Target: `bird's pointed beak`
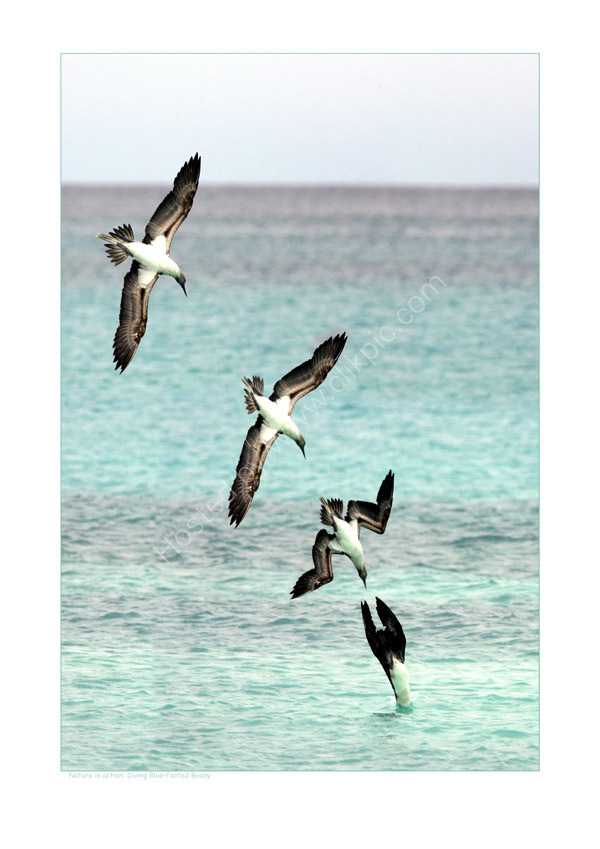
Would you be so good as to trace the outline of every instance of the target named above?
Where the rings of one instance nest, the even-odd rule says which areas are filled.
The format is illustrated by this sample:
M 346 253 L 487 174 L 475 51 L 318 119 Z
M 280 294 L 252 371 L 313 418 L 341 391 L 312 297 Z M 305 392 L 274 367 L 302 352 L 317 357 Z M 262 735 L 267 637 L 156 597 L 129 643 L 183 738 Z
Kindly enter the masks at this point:
M 185 286 L 185 282 L 181 283 L 180 282 L 181 287 L 183 290 L 186 297 L 187 297 L 187 294 Z
M 304 446 L 300 446 L 300 448 L 302 452 L 305 459 L 306 459 L 305 449 Z
M 366 577 L 361 576 L 362 579 L 366 590 L 367 587 L 366 578 Z

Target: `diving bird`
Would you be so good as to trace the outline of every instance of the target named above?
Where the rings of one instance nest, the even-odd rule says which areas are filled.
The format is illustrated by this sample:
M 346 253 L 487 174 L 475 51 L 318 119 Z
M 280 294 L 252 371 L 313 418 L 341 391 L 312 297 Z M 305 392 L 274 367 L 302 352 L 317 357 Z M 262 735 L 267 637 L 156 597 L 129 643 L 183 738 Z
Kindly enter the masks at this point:
M 98 238 L 104 240 L 109 258 L 116 266 L 130 257 L 134 260 L 129 271 L 125 276 L 121 299 L 119 323 L 113 343 L 115 370 L 120 368 L 122 373 L 131 361 L 146 330 L 148 314 L 148 300 L 153 287 L 160 275 L 165 274 L 177 280 L 186 295 L 185 285 L 186 279 L 180 268 L 169 256 L 170 245 L 175 233 L 187 216 L 192 206 L 198 185 L 200 172 L 200 158 L 197 153 L 180 169 L 175 179 L 173 188 L 160 204 L 145 228 L 145 235 L 142 241 L 136 241 L 131 225 L 125 224 L 116 228 L 108 234 L 98 234 Z
M 366 636 L 372 651 L 381 664 L 394 691 L 397 704 L 403 707 L 410 706 L 411 700 L 408 673 L 404 663 L 405 657 L 406 639 L 401 624 L 387 605 L 380 599 L 376 597 L 376 610 L 385 630 L 377 630 L 374 624 L 369 607 L 366 601 L 361 603 L 362 616 Z
M 325 500 L 321 497 L 321 520 L 324 525 L 333 526 L 333 535 L 321 528 L 315 539 L 312 551 L 314 568 L 302 574 L 291 592 L 292 599 L 317 589 L 333 580 L 332 554 L 344 554 L 352 560 L 366 588 L 366 580 L 367 572 L 363 549 L 360 540 L 360 528 L 364 527 L 381 535 L 385 532 L 393 501 L 394 476 L 390 469 L 380 486 L 376 504 L 352 500 L 348 502 L 346 516 L 343 518 L 343 502 L 338 499 Z
M 336 363 L 347 341 L 346 333 L 342 333 L 328 339 L 316 348 L 311 358 L 295 368 L 277 381 L 269 398 L 264 395 L 264 380 L 256 375 L 251 380 L 244 377 L 242 381 L 245 388 L 245 402 L 248 414 L 259 412 L 257 420 L 248 430 L 236 470 L 236 476 L 229 495 L 229 511 L 230 523 L 239 526 L 251 505 L 253 497 L 259 486 L 262 469 L 270 448 L 281 433 L 292 439 L 300 448 L 305 457 L 305 439 L 291 417 L 292 410 L 299 399 L 319 386 Z

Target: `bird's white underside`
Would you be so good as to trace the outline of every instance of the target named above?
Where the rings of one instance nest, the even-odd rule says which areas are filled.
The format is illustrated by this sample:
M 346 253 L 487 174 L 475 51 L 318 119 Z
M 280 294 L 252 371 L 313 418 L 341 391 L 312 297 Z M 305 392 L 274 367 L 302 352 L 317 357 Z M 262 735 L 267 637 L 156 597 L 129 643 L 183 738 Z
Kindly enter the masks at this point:
M 165 236 L 159 236 L 150 244 L 136 241 L 128 243 L 127 247 L 134 259 L 138 261 L 143 278 L 147 282 L 142 282 L 142 277 L 138 273 L 138 282 L 143 286 L 148 284 L 156 274 L 166 274 L 173 277 L 178 277 L 182 273 L 179 267 L 165 251 L 166 241 Z
M 299 430 L 289 415 L 290 403 L 290 398 L 287 396 L 283 396 L 272 402 L 267 396 L 256 396 L 255 399 L 263 420 L 260 432 L 260 438 L 263 443 L 269 442 L 277 433 L 282 433 L 292 438 L 299 435 Z
M 350 558 L 357 568 L 364 567 L 364 552 L 358 534 L 358 522 L 354 519 L 348 522 L 335 516 L 335 525 L 334 527 L 335 539 L 330 542 L 329 546 L 332 552 L 345 554 Z
M 137 276 L 137 282 L 140 287 L 144 288 L 150 284 L 152 280 L 156 277 L 157 272 L 146 267 L 141 264 Z
M 408 672 L 405 665 L 398 658 L 394 658 L 392 666 L 390 670 L 390 675 L 396 696 L 396 700 L 399 705 L 403 707 L 409 706 L 411 702 L 411 696 L 409 682 Z

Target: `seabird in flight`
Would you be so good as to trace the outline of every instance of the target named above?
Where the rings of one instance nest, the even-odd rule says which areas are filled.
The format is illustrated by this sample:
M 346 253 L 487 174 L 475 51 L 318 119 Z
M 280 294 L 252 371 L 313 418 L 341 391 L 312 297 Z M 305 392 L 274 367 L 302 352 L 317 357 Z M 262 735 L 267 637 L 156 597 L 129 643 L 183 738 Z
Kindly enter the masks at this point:
M 380 486 L 376 504 L 352 500 L 348 502 L 346 516 L 343 518 L 343 502 L 339 499 L 324 500 L 321 496 L 321 520 L 323 524 L 333 527 L 334 533 L 330 534 L 322 528 L 317 535 L 312 550 L 314 568 L 301 575 L 291 593 L 293 599 L 317 589 L 333 580 L 333 574 L 331 558 L 333 554 L 344 554 L 352 560 L 365 586 L 367 573 L 363 549 L 360 540 L 360 528 L 364 527 L 379 534 L 384 534 L 393 503 L 394 475 L 390 470 Z
M 256 375 L 250 381 L 247 377 L 242 379 L 245 389 L 245 401 L 248 413 L 259 412 L 257 420 L 248 430 L 236 470 L 236 476 L 229 495 L 229 511 L 230 523 L 239 526 L 250 507 L 253 497 L 259 486 L 262 469 L 270 448 L 281 433 L 292 439 L 304 453 L 305 439 L 291 417 L 292 410 L 299 399 L 319 386 L 336 363 L 347 341 L 346 333 L 328 339 L 316 348 L 311 358 L 292 370 L 277 382 L 269 399 L 264 394 L 264 380 Z
M 366 601 L 361 603 L 361 609 L 366 636 L 372 651 L 381 664 L 394 691 L 397 704 L 403 707 L 409 707 L 411 700 L 408 673 L 404 663 L 405 657 L 406 639 L 401 624 L 387 605 L 380 599 L 376 597 L 376 610 L 385 630 L 375 628 L 369 607 Z
M 146 330 L 148 311 L 148 302 L 151 291 L 159 276 L 165 274 L 175 278 L 186 294 L 185 285 L 186 279 L 180 268 L 169 256 L 171 242 L 175 233 L 190 211 L 198 185 L 200 172 L 200 158 L 197 153 L 184 164 L 175 178 L 173 188 L 157 208 L 145 229 L 145 236 L 141 242 L 136 241 L 131 226 L 127 224 L 117 227 L 108 234 L 98 234 L 98 238 L 103 239 L 110 259 L 116 266 L 131 256 L 133 260 L 130 270 L 125 276 L 121 299 L 119 323 L 113 342 L 115 369 L 121 368 L 121 374 L 131 361 Z

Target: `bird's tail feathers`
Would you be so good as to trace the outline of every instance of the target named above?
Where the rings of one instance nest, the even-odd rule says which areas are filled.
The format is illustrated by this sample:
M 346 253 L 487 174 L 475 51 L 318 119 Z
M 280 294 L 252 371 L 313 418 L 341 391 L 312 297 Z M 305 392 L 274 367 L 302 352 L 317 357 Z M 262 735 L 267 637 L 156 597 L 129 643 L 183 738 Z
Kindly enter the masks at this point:
M 264 383 L 263 379 L 257 376 L 253 376 L 251 380 L 245 377 L 241 379 L 245 388 L 245 402 L 248 414 L 260 411 L 255 399 L 255 393 L 261 395 L 263 394 L 264 388 Z
M 99 234 L 96 236 L 104 241 L 108 256 L 113 263 L 117 265 L 126 260 L 131 254 L 126 246 L 128 242 L 133 242 L 135 239 L 131 225 L 126 224 L 115 228 L 108 234 Z
M 339 499 L 331 499 L 327 500 L 320 496 L 320 500 L 322 505 L 320 513 L 321 522 L 327 526 L 333 526 L 334 524 L 332 516 L 336 515 L 340 518 L 342 518 L 343 510 L 343 502 Z

